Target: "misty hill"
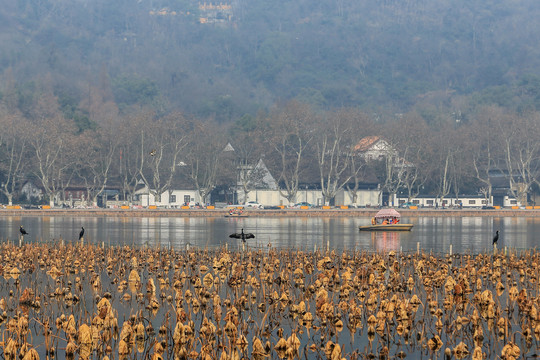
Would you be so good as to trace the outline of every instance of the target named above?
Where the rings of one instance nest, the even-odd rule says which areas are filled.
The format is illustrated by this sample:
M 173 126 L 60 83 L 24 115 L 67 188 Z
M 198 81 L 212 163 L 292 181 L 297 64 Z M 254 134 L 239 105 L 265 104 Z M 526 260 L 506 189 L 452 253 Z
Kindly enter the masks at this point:
M 540 3 L 531 1 L 465 0 L 276 0 L 239 0 L 201 3 L 189 0 L 14 0 L 5 2 L 0 9 L 0 71 L 4 93 L 8 82 L 17 88 L 19 109 L 24 110 L 25 101 L 35 95 L 38 83 L 48 82 L 54 89 L 64 110 L 84 111 L 90 101 L 88 88 L 96 88 L 112 97 L 120 109 L 149 105 L 161 110 L 179 109 L 202 116 L 214 116 L 221 121 L 233 120 L 279 101 L 296 98 L 322 108 L 357 106 L 369 109 L 386 108 L 394 112 L 403 112 L 416 105 L 430 103 L 437 107 L 442 93 L 445 102 L 465 96 L 478 102 L 494 102 L 504 106 L 540 107 L 540 40 L 537 20 L 540 14 Z

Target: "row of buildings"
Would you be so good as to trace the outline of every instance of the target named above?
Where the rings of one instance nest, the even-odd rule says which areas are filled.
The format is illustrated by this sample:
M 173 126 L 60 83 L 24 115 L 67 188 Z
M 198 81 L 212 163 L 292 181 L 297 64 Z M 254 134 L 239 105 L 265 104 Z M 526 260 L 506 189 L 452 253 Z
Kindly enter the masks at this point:
M 384 192 L 380 184 L 375 182 L 359 184 L 358 188 L 354 193 L 344 188 L 337 192 L 329 205 L 359 207 L 398 206 L 408 203 L 423 207 L 459 207 L 472 208 L 486 206 L 514 207 L 522 205 L 519 201 L 509 195 L 509 182 L 499 173 L 495 172 L 493 178 L 494 187 L 490 198 L 479 194 L 455 196 L 449 196 L 441 198 L 423 195 L 410 199 L 400 193 L 393 195 Z M 279 189 L 278 183 L 261 159 L 253 168 L 239 170 L 239 178 L 236 186 L 214 189 L 207 200 L 208 204 L 241 204 L 252 201 L 268 206 L 287 206 L 303 202 L 318 206 L 323 206 L 324 197 L 321 189 L 315 184 L 300 184 L 294 201 L 290 202 L 286 197 L 284 191 Z M 96 206 L 105 207 L 115 207 L 124 205 L 145 207 L 152 206 L 171 208 L 179 208 L 183 206 L 195 204 L 206 205 L 196 189 L 177 187 L 163 193 L 158 202 L 149 188 L 141 181 L 133 199 L 129 201 L 122 200 L 121 190 L 117 188 L 108 188 L 98 199 L 98 204 L 89 204 L 86 189 L 82 187 L 69 187 L 55 199 L 55 204 L 72 207 Z M 396 153 L 389 143 L 377 136 L 370 136 L 359 141 L 355 148 L 368 161 L 379 160 L 391 153 Z M 22 188 L 21 192 L 27 197 L 39 200 L 43 198 L 43 193 L 40 188 L 31 182 L 27 182 Z M 252 183 L 249 190 L 242 186 L 241 176 L 251 171 L 257 174 L 257 183 Z M 235 151 L 229 143 L 225 150 Z

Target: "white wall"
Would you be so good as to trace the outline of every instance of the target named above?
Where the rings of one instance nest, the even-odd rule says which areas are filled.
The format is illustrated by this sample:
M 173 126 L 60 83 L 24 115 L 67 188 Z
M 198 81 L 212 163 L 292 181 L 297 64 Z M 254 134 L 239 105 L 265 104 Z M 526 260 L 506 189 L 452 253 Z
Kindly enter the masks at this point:
M 356 203 L 353 203 L 353 194 L 346 190 L 341 190 L 337 193 L 335 201 L 335 205 L 343 205 L 370 206 L 378 206 L 380 203 L 382 194 L 380 190 L 376 189 L 370 190 L 357 190 L 357 199 Z
M 161 195 L 161 202 L 156 202 L 154 195 L 148 193 L 140 192 L 140 204 L 143 206 L 148 206 L 153 205 L 165 207 L 180 208 L 184 203 L 184 196 L 190 195 L 190 201 L 197 202 L 201 203 L 201 199 L 198 191 L 194 190 L 172 190 L 171 194 L 176 196 L 175 202 L 170 202 L 169 190 Z
M 280 194 L 279 190 L 253 190 L 248 193 L 246 201 L 255 201 L 266 206 L 292 205 L 299 202 L 306 202 L 320 206 L 324 205 L 322 193 L 320 190 L 304 190 L 297 191 L 296 199 L 290 204 L 286 198 Z M 159 203 L 155 201 L 155 197 L 146 190 L 142 189 L 136 193 L 140 196 L 140 205 L 144 207 L 151 205 L 176 208 L 182 206 L 184 202 L 184 195 L 189 195 L 192 202 L 201 202 L 201 198 L 196 190 L 173 190 L 171 194 L 176 195 L 176 201 L 173 203 L 169 202 L 169 192 L 165 192 L 161 197 L 161 201 Z M 379 204 L 381 195 L 379 190 L 376 189 L 372 190 L 362 190 L 358 191 L 358 197 L 356 205 L 352 203 L 352 197 L 347 190 L 342 190 L 336 194 L 335 203 L 336 206 L 344 205 L 371 206 L 375 206 Z M 244 194 L 242 192 L 239 196 Z
M 299 190 L 296 195 L 296 198 L 290 205 L 288 200 L 280 194 L 278 190 L 253 190 L 248 193 L 247 201 L 256 201 L 267 206 L 292 205 L 301 202 L 307 202 L 316 205 L 323 206 L 323 196 L 321 190 L 311 190 Z M 380 191 L 376 189 L 372 190 L 362 190 L 358 192 L 357 206 L 375 205 L 379 204 L 380 195 Z M 336 206 L 343 205 L 352 205 L 352 197 L 347 190 L 342 190 L 336 194 L 335 203 Z
M 481 197 L 468 197 L 464 196 L 457 199 L 455 197 L 443 198 L 443 200 L 445 203 L 445 207 L 450 206 L 457 206 L 461 201 L 464 208 L 477 208 L 486 205 L 493 205 L 493 198 L 489 199 L 487 204 L 485 202 L 485 198 Z M 420 198 L 414 198 L 410 201 L 420 206 L 429 207 L 435 207 L 435 204 L 437 201 L 440 208 L 442 205 L 439 198 L 431 197 L 432 198 L 425 197 Z M 522 205 L 513 198 L 508 196 L 504 196 L 504 207 L 520 206 Z M 399 206 L 399 204 L 409 201 L 405 198 L 401 198 L 396 195 L 395 196 L 394 206 Z

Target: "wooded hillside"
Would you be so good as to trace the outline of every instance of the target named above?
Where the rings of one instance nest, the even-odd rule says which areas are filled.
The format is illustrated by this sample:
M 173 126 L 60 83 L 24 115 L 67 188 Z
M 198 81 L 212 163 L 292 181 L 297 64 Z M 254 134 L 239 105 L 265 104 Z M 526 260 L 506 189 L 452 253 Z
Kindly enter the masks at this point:
M 167 112 L 173 109 L 203 117 L 214 116 L 219 122 L 235 120 L 247 113 L 253 115 L 277 102 L 295 98 L 321 108 L 357 106 L 382 115 L 402 113 L 418 106 L 428 122 L 439 111 L 466 111 L 465 104 L 494 103 L 502 106 L 526 109 L 540 106 L 540 40 L 537 20 L 540 14 L 540 3 L 529 1 L 461 0 L 324 0 L 315 2 L 307 0 L 284 1 L 238 0 L 223 3 L 230 6 L 230 10 L 213 12 L 199 8 L 199 2 L 188 0 L 14 0 L 5 3 L 0 12 L 2 94 L 10 84 L 17 89 L 17 103 L 22 111 L 44 82 L 53 87 L 61 102 L 74 111 L 91 112 L 92 90 L 99 90 L 122 110 L 134 105 L 151 105 L 159 111 Z

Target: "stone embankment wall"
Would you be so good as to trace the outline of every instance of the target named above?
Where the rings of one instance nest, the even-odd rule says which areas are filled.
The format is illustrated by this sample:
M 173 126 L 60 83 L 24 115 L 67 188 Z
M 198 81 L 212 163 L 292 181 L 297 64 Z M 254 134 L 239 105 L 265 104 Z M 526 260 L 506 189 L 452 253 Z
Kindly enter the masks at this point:
M 127 217 L 221 217 L 228 215 L 228 211 L 221 209 L 208 210 L 202 209 L 188 209 L 184 210 L 170 209 L 136 209 L 131 210 L 117 209 L 51 209 L 47 210 L 1 209 L 0 216 L 60 216 L 89 217 L 104 216 Z M 400 209 L 401 216 L 411 218 L 418 217 L 445 216 L 471 217 L 480 216 L 509 217 L 540 217 L 540 210 L 503 209 L 497 210 L 464 209 L 460 210 L 447 209 L 443 210 L 426 209 L 412 210 L 404 209 Z M 378 209 L 332 209 L 326 210 L 320 209 L 298 210 L 300 209 L 256 210 L 245 210 L 243 214 L 252 217 L 370 217 L 375 215 Z

